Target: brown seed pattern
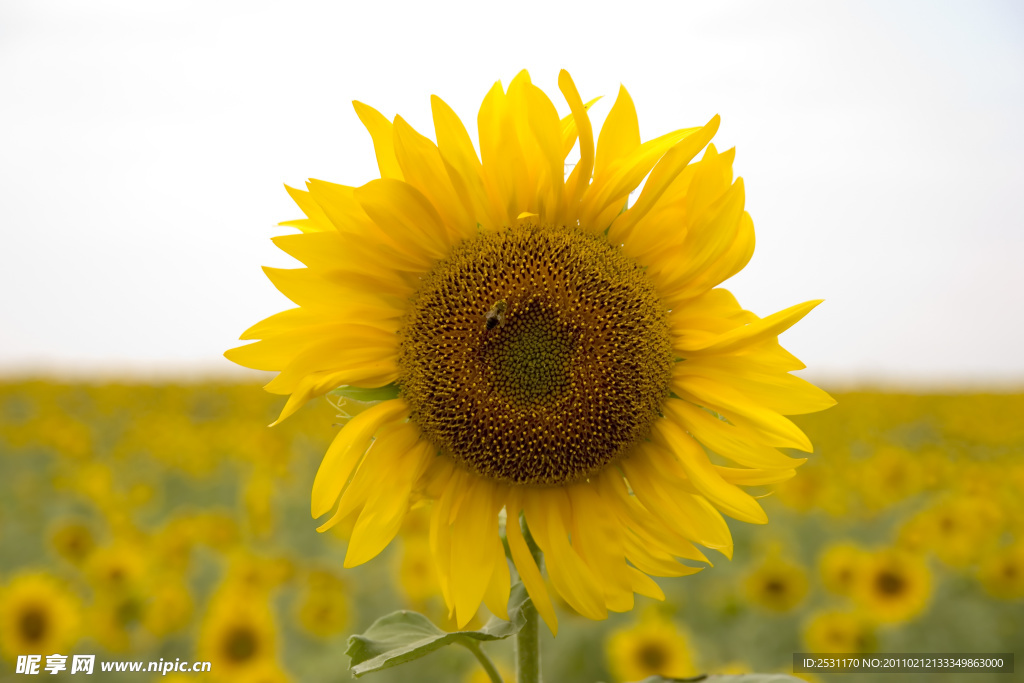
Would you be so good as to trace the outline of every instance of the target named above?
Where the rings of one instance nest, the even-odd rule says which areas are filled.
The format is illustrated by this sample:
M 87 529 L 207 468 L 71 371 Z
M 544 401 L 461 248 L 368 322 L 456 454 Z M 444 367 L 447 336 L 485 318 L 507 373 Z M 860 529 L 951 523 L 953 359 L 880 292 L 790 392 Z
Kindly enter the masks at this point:
M 605 467 L 647 435 L 666 395 L 672 361 L 667 315 L 643 269 L 600 236 L 589 235 L 576 228 L 524 225 L 481 234 L 460 244 L 423 279 L 400 329 L 400 382 L 402 394 L 413 408 L 412 419 L 434 445 L 478 474 L 508 483 L 559 485 L 582 480 Z

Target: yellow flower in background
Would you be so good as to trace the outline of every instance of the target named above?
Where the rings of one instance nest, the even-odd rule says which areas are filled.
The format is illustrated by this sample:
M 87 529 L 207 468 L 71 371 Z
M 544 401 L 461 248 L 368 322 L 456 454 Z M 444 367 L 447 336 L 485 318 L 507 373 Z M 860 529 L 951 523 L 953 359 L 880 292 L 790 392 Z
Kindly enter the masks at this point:
M 899 502 L 917 493 L 923 488 L 924 480 L 915 456 L 905 449 L 888 446 L 879 449 L 868 459 L 864 462 L 859 483 L 861 496 L 867 508 L 872 511 L 877 511 Z
M 870 623 L 862 615 L 846 612 L 830 610 L 813 614 L 804 627 L 803 638 L 807 651 L 813 653 L 864 653 L 872 651 L 874 647 L 874 634 Z
M 274 524 L 274 501 L 276 493 L 275 479 L 268 470 L 257 470 L 249 475 L 242 496 L 247 519 L 250 532 L 257 538 L 267 538 L 271 536 Z
M 408 602 L 413 605 L 421 605 L 431 597 L 440 593 L 440 584 L 429 543 L 427 539 L 418 539 L 408 538 L 403 540 L 401 552 L 395 555 L 395 560 L 399 587 Z
M 824 550 L 819 561 L 819 568 L 823 585 L 828 590 L 839 595 L 850 595 L 860 579 L 863 565 L 867 555 L 864 549 L 850 542 L 843 542 L 831 545 Z
M 5 586 L 0 589 L 0 653 L 13 661 L 18 655 L 35 654 L 45 655 L 69 651 L 78 638 L 81 619 L 81 607 L 78 598 L 64 587 L 64 585 L 48 574 L 40 572 L 30 572 L 17 575 Z
M 773 553 L 769 556 L 747 576 L 744 582 L 745 594 L 750 602 L 771 611 L 786 612 L 791 610 L 801 603 L 807 593 L 809 585 L 806 572 L 804 568 Z
M 142 624 L 151 634 L 161 638 L 182 630 L 189 625 L 194 609 L 194 603 L 189 588 L 182 579 L 169 576 L 164 576 L 153 582 L 153 587 L 146 599 Z
M 222 551 L 228 551 L 239 542 L 238 524 L 234 515 L 226 511 L 206 510 L 191 517 L 196 541 Z
M 305 190 L 288 190 L 307 218 L 286 223 L 302 231 L 273 241 L 307 267 L 295 270 L 265 269 L 275 286 L 299 306 L 252 326 L 241 338 L 261 340 L 225 353 L 242 366 L 280 372 L 266 389 L 290 396 L 279 419 L 287 418 L 309 399 L 341 386 L 381 389 L 380 402 L 349 420 L 327 452 L 313 485 L 312 516 L 331 515 L 321 529 L 355 518 L 345 564 L 354 567 L 378 555 L 396 534 L 411 501 L 433 500 L 430 540 L 444 598 L 462 626 L 482 604 L 503 617 L 511 580 L 499 535 L 499 511 L 506 510 L 508 544 L 517 569 L 544 620 L 556 628 L 553 604 L 518 524 L 521 512 L 544 556 L 554 588 L 577 612 L 595 620 L 633 607 L 634 593 L 662 598 L 651 576 L 681 576 L 697 570 L 677 560 L 706 560 L 698 545 L 732 555 L 732 539 L 722 515 L 757 524 L 768 521 L 758 502 L 740 487 L 783 482 L 802 461 L 780 453 L 779 447 L 811 451 L 810 440 L 785 416 L 821 410 L 835 403 L 826 393 L 788 373 L 805 367 L 779 345 L 777 337 L 819 303 L 808 301 L 762 319 L 742 309 L 730 292 L 715 287 L 747 264 L 754 247 L 753 223 L 744 208 L 744 183 L 732 175 L 733 150 L 720 153 L 710 144 L 720 119 L 641 143 L 635 108 L 622 88 L 596 142 L 587 110 L 567 72 L 558 81 L 571 113 L 563 118 L 523 71 L 504 89 L 498 83 L 487 93 L 479 113 L 480 159 L 465 128 L 448 105 L 432 97 L 437 145 L 397 116 L 393 122 L 360 102 L 354 107 L 373 138 L 381 177 L 355 189 L 312 179 Z M 582 158 L 566 180 L 563 162 L 578 140 Z M 710 460 L 705 448 L 739 465 L 725 467 Z M 642 192 L 628 209 L 626 200 L 646 177 Z
M 177 515 L 167 519 L 163 526 L 150 536 L 152 557 L 157 565 L 169 571 L 184 572 L 189 565 L 196 536 L 195 524 L 191 516 Z
M 136 639 L 137 627 L 145 616 L 145 598 L 139 593 L 109 593 L 98 592 L 87 612 L 87 621 L 89 625 L 89 635 L 105 649 L 112 652 L 126 652 L 134 648 L 138 641 Z
M 697 672 L 688 638 L 679 630 L 673 622 L 653 612 L 648 612 L 632 627 L 615 630 L 607 639 L 606 650 L 609 670 L 616 681 L 639 681 L 650 676 L 679 677 L 694 676 Z
M 492 683 L 492 680 L 484 669 L 478 666 L 474 666 L 463 679 L 463 683 Z M 502 662 L 493 662 L 503 683 L 515 683 L 515 674 L 509 666 Z
M 898 623 L 908 621 L 922 612 L 930 600 L 932 588 L 932 577 L 924 558 L 899 549 L 884 549 L 869 554 L 864 560 L 859 580 L 854 588 L 853 597 L 871 618 L 881 623 Z
M 72 564 L 78 566 L 83 564 L 95 547 L 96 543 L 92 530 L 88 524 L 73 520 L 64 520 L 55 526 L 51 535 L 51 544 L 58 555 Z
M 900 536 L 906 545 L 930 551 L 943 563 L 954 568 L 964 568 L 976 563 L 982 556 L 996 547 L 1003 527 L 1003 512 L 995 500 L 975 496 L 950 496 L 910 519 Z
M 834 517 L 841 517 L 848 513 L 849 505 L 849 487 L 845 484 L 848 480 L 847 476 L 837 477 L 834 472 L 818 463 L 801 469 L 800 477 L 795 477 L 781 484 L 778 488 L 778 497 L 780 502 L 801 513 L 807 513 L 819 509 Z
M 86 574 L 94 588 L 99 592 L 115 595 L 123 595 L 135 591 L 148 573 L 147 551 L 140 545 L 126 541 L 119 541 L 108 546 L 96 549 L 91 555 L 85 568 Z
M 209 610 L 202 624 L 198 641 L 197 659 L 211 662 L 211 671 L 221 680 L 234 681 L 258 671 L 268 663 L 273 663 L 276 651 L 277 629 L 266 599 L 255 599 L 248 591 L 222 590 L 211 600 Z
M 329 571 L 313 570 L 306 576 L 306 587 L 298 600 L 296 608 L 296 621 L 308 633 L 320 638 L 326 638 L 337 634 L 344 630 L 350 621 L 351 611 L 348 596 L 348 589 L 343 581 Z
M 266 593 L 291 580 L 295 572 L 294 560 L 287 556 L 270 556 L 258 555 L 248 550 L 238 550 L 228 554 L 228 565 L 225 577 L 225 583 L 234 589 L 260 593 Z
M 62 456 L 74 459 L 86 459 L 93 453 L 93 433 L 89 425 L 79 420 L 66 415 L 57 415 L 45 419 L 36 432 L 42 445 L 53 449 Z
M 985 591 L 994 597 L 1004 600 L 1018 600 L 1024 598 L 1024 542 L 1019 542 L 1013 545 L 1002 548 L 986 557 L 982 562 L 978 570 L 978 578 Z

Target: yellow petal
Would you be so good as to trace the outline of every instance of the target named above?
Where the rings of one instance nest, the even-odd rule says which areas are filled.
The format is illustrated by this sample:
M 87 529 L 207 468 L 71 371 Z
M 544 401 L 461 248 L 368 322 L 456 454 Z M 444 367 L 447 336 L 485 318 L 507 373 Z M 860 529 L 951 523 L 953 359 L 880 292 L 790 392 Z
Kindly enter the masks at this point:
M 630 562 L 638 569 L 646 574 L 654 576 L 673 577 L 688 575 L 698 572 L 700 568 L 681 564 L 670 554 L 659 549 L 648 543 L 642 538 L 628 533 L 625 537 L 625 551 Z
M 442 218 L 452 240 L 457 241 L 475 234 L 477 222 L 469 212 L 467 207 L 456 193 L 437 148 L 430 140 L 418 133 L 400 117 L 396 117 L 394 125 L 394 141 L 396 155 L 406 181 L 424 195 Z
M 413 448 L 420 436 L 419 429 L 413 423 L 406 422 L 385 425 L 374 435 L 373 440 L 362 459 L 357 462 L 355 470 L 341 492 L 336 511 L 329 520 L 317 529 L 322 531 L 355 512 L 360 512 L 371 498 L 386 486 L 399 454 L 407 452 Z
M 374 433 L 384 425 L 402 419 L 408 415 L 409 407 L 403 399 L 395 399 L 380 403 L 355 416 L 346 424 L 335 438 L 324 457 L 315 477 L 312 489 L 311 513 L 314 518 L 320 517 L 328 512 L 334 505 L 359 461 L 369 445 Z
M 631 590 L 636 593 L 659 600 L 664 600 L 665 596 L 663 592 L 656 582 L 647 575 L 633 567 L 627 567 L 631 580 Z
M 723 354 L 733 352 L 747 346 L 751 346 L 777 336 L 800 320 L 824 300 L 812 300 L 788 308 L 743 326 L 735 328 L 715 338 L 691 345 L 683 344 L 679 347 L 682 352 L 692 355 Z
M 482 167 L 469 135 L 461 121 L 451 108 L 438 97 L 432 96 L 431 101 L 432 111 L 438 150 L 443 160 L 454 187 L 459 196 L 473 208 L 473 214 L 477 222 L 489 229 L 501 227 L 504 217 L 494 212 L 494 206 L 499 200 L 488 195 L 482 176 Z
M 321 231 L 332 232 L 334 226 L 323 211 L 307 191 L 298 190 L 287 185 L 284 186 L 289 195 L 307 217 L 312 230 L 317 232 Z M 310 232 L 305 229 L 304 232 Z
M 361 271 L 385 268 L 390 270 L 404 272 L 413 271 L 418 276 L 428 269 L 433 261 L 413 242 L 386 234 L 366 213 L 356 197 L 356 188 L 311 179 L 308 183 L 310 193 L 340 233 L 346 237 L 345 244 L 347 254 L 344 262 L 339 262 L 337 267 Z
M 755 246 L 755 239 L 752 219 L 745 210 L 738 223 L 733 241 L 716 260 L 708 264 L 704 270 L 687 281 L 683 286 L 663 294 L 663 302 L 671 308 L 685 306 L 686 300 L 703 293 L 720 284 L 740 271 L 746 266 L 753 254 Z
M 685 376 L 697 376 L 729 385 L 752 400 L 761 403 L 764 407 L 785 415 L 794 415 L 820 411 L 836 404 L 835 400 L 824 391 L 800 378 L 778 370 L 762 362 L 756 353 L 748 355 L 710 356 L 690 358 L 676 367 L 674 375 L 678 378 Z
M 612 164 L 627 157 L 639 147 L 641 143 L 638 121 L 634 103 L 624 86 L 621 86 L 615 102 L 605 120 L 598 138 L 594 167 L 594 176 L 604 175 Z
M 406 451 L 400 450 L 405 444 L 397 440 L 382 439 L 374 443 L 371 455 L 375 466 L 384 472 L 384 476 L 377 479 L 380 485 L 370 489 L 371 493 L 354 526 L 344 561 L 344 567 L 358 566 L 377 556 L 388 545 L 398 532 L 409 508 L 410 496 L 420 462 L 428 456 L 429 445 L 422 441 Z
M 498 528 L 497 514 L 499 507 L 495 490 L 490 481 L 477 477 L 470 480 L 462 506 L 467 510 L 457 514 L 451 526 L 451 589 L 458 627 L 462 628 L 474 617 L 482 601 L 494 570 L 493 538 L 497 538 Z
M 665 514 L 655 508 L 647 509 L 636 495 L 631 495 L 627 489 L 625 481 L 615 472 L 598 478 L 598 485 L 604 499 L 621 522 L 631 530 L 648 547 L 675 557 L 710 563 L 703 553 L 672 526 L 665 523 Z
M 264 267 L 263 271 L 281 293 L 299 306 L 317 307 L 339 311 L 350 310 L 359 310 L 360 315 L 365 315 L 377 320 L 402 316 L 407 303 L 396 297 L 377 292 L 372 293 L 355 290 L 335 281 L 321 273 L 306 268 L 294 269 L 285 269 Z
M 767 443 L 773 446 L 793 448 L 807 452 L 812 450 L 811 443 L 804 433 L 791 421 L 774 411 L 767 408 L 738 391 L 720 382 L 697 376 L 680 376 L 671 380 L 670 387 L 675 394 L 696 404 L 706 407 L 724 416 L 735 425 L 739 426 L 749 424 L 762 432 Z
M 690 433 L 707 448 L 719 455 L 749 467 L 768 469 L 785 469 L 794 468 L 804 462 L 806 459 L 795 459 L 785 455 L 775 448 L 765 444 L 755 434 L 737 427 L 722 420 L 702 408 L 683 400 L 670 399 L 664 402 L 663 410 L 666 416 Z
M 736 486 L 725 481 L 716 470 L 699 444 L 672 422 L 668 420 L 660 420 L 655 423 L 653 436 L 664 444 L 675 454 L 693 485 L 718 508 L 730 516 L 741 521 L 760 524 L 768 523 L 767 516 L 756 500 Z
M 483 100 L 478 115 L 478 132 L 482 165 L 482 175 L 487 193 L 493 204 L 493 212 L 498 220 L 498 225 L 505 225 L 511 215 L 519 212 L 516 194 L 517 177 L 523 175 L 522 160 L 514 124 L 509 115 L 507 98 L 500 82 L 496 82 Z
M 432 553 L 437 566 L 439 582 L 445 602 L 449 609 L 449 619 L 453 615 L 455 607 L 451 587 L 451 540 L 450 517 L 454 493 L 461 490 L 464 482 L 469 475 L 460 470 L 452 468 L 445 473 L 449 476 L 433 506 L 429 534 L 429 541 Z
M 558 627 L 557 617 L 545 583 L 540 571 L 531 554 L 523 536 L 520 526 L 519 517 L 521 509 L 517 503 L 510 502 L 506 509 L 506 536 L 512 558 L 520 578 L 538 612 L 554 635 L 557 635 Z
M 671 294 L 674 289 L 687 286 L 690 280 L 699 276 L 726 254 L 735 242 L 744 212 L 745 193 L 742 179 L 738 179 L 712 206 L 703 218 L 688 228 L 686 242 L 675 250 L 668 250 L 659 259 L 652 262 L 650 270 L 660 290 Z M 676 258 L 684 249 L 687 258 L 683 260 Z
M 796 469 L 762 469 L 732 468 L 714 465 L 715 469 L 723 479 L 733 484 L 751 486 L 774 484 L 785 481 L 796 475 Z
M 492 540 L 494 560 L 494 569 L 484 597 L 484 602 L 492 614 L 508 622 L 509 618 L 507 607 L 511 586 L 511 577 L 503 546 L 499 537 L 496 533 Z
M 580 148 L 580 160 L 573 169 L 565 184 L 563 205 L 566 209 L 555 223 L 574 223 L 577 218 L 576 208 L 587 190 L 594 166 L 594 141 L 592 125 L 577 89 L 571 77 L 567 71 L 561 69 L 558 80 L 559 87 L 568 104 L 578 132 Z M 589 226 L 583 225 L 585 230 Z
M 313 373 L 302 378 L 294 387 L 283 393 L 291 393 L 278 418 L 268 426 L 273 427 L 293 414 L 310 399 L 324 394 L 340 386 L 351 383 L 351 370 L 342 370 Z M 391 380 L 384 380 L 380 385 L 387 384 Z
M 563 598 L 581 614 L 591 619 L 600 620 L 607 617 L 607 610 L 604 603 L 603 593 L 592 571 L 573 550 L 568 538 L 571 521 L 571 507 L 565 490 L 560 488 L 528 490 L 524 492 L 524 509 L 529 528 L 540 549 L 545 553 L 546 563 L 553 584 Z
M 381 178 L 404 179 L 395 154 L 391 122 L 385 117 L 372 107 L 357 101 L 353 101 L 353 106 L 358 116 L 370 134 L 372 138 Z
M 620 243 L 639 221 L 647 215 L 657 204 L 668 188 L 702 148 L 707 145 L 718 130 L 720 119 L 716 114 L 706 125 L 671 148 L 653 169 L 636 203 L 613 222 L 609 231 L 609 241 L 614 244 Z
M 597 217 L 611 209 L 617 213 L 621 206 L 620 200 L 636 188 L 667 150 L 702 128 L 690 128 L 677 131 L 643 143 L 626 157 L 619 160 L 601 174 L 594 177 L 593 181 L 582 196 L 580 212 L 580 223 L 585 229 L 593 231 L 602 231 L 609 226 L 597 224 Z
M 578 130 L 574 116 L 571 113 L 560 120 L 561 127 L 562 151 L 562 157 L 563 161 L 569 154 L 575 145 L 578 138 Z M 584 109 L 587 110 L 602 97 L 598 96 L 584 104 Z
M 353 333 L 346 337 L 333 338 L 329 337 L 309 344 L 293 357 L 275 378 L 264 387 L 269 391 L 277 394 L 291 393 L 304 376 L 318 373 L 347 371 L 354 380 L 357 376 L 363 383 L 371 377 L 382 375 L 398 375 L 398 350 L 397 337 L 393 334 L 365 326 L 362 330 L 372 330 L 377 339 L 361 331 L 357 337 L 354 331 L 355 326 L 350 326 Z M 346 382 L 346 384 L 357 384 L 361 382 Z
M 630 485 L 641 502 L 647 507 L 665 516 L 676 529 L 686 537 L 706 547 L 715 549 L 728 555 L 732 552 L 732 540 L 728 527 L 718 512 L 699 496 L 689 494 L 671 482 L 655 476 L 650 466 L 633 458 L 622 460 L 622 466 Z
M 542 221 L 558 219 L 564 181 L 564 163 L 561 151 L 561 128 L 556 109 L 544 92 L 531 84 L 523 89 L 526 108 L 526 118 L 536 157 L 529 165 L 536 167 L 537 178 L 533 186 L 533 192 L 539 200 L 537 211 Z
M 382 179 L 373 181 L 355 190 L 355 197 L 366 213 L 382 231 L 398 242 L 415 245 L 418 250 L 433 262 L 446 256 L 452 243 L 436 210 L 422 194 L 410 185 L 400 181 Z
M 633 581 L 626 563 L 621 526 L 606 513 L 606 506 L 591 483 L 587 482 L 567 487 L 573 512 L 574 523 L 572 544 L 590 567 L 601 568 L 595 575 L 602 585 L 607 608 L 618 613 L 633 609 Z

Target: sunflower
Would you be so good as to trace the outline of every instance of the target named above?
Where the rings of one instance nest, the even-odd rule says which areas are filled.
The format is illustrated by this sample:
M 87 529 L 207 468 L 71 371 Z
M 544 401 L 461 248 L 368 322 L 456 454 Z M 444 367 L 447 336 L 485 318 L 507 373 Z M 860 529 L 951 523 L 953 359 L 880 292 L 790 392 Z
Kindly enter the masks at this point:
M 750 602 L 773 612 L 787 612 L 799 605 L 807 594 L 809 585 L 806 571 L 801 566 L 775 555 L 771 555 L 747 576 L 745 582 L 745 592 Z
M 43 572 L 17 574 L 0 592 L 0 653 L 13 660 L 16 656 L 30 654 L 51 654 L 55 652 L 66 652 L 78 638 L 81 611 L 79 600 L 54 578 Z
M 428 541 L 424 539 L 406 538 L 402 544 L 402 551 L 394 556 L 395 573 L 401 592 L 408 603 L 417 606 L 422 605 L 431 597 L 440 593 L 439 584 Z
M 825 588 L 833 593 L 841 595 L 849 595 L 859 580 L 861 569 L 866 553 L 863 549 L 851 542 L 843 542 L 833 544 L 826 548 L 819 559 L 819 566 L 822 582 Z
M 236 680 L 259 669 L 274 660 L 276 633 L 274 619 L 265 599 L 255 599 L 250 592 L 222 589 L 211 601 L 210 609 L 201 627 L 198 658 L 212 663 L 212 670 L 226 680 Z
M 817 613 L 811 616 L 804 628 L 803 637 L 808 652 L 817 653 L 845 653 L 852 654 L 869 652 L 873 649 L 875 637 L 870 623 L 859 614 L 831 610 Z
M 124 595 L 136 592 L 148 572 L 147 552 L 142 546 L 128 541 L 116 541 L 115 543 L 92 552 L 85 567 L 86 574 L 92 585 L 98 592 L 108 595 Z
M 863 502 L 870 511 L 877 512 L 911 497 L 923 488 L 923 476 L 914 456 L 905 449 L 893 447 L 883 447 L 864 463 L 860 480 L 860 491 Z
M 621 681 L 637 681 L 652 676 L 679 677 L 692 676 L 697 673 L 693 660 L 688 638 L 669 620 L 653 612 L 648 612 L 633 627 L 616 630 L 608 639 L 606 650 L 609 669 L 615 679 Z
M 480 667 L 474 667 L 468 671 L 462 680 L 465 683 L 491 683 L 492 680 L 487 671 Z M 503 682 L 511 682 L 515 681 L 515 674 L 504 662 L 498 661 L 494 664 L 500 677 Z
M 930 600 L 932 584 L 931 573 L 924 559 L 920 556 L 897 549 L 885 549 L 869 554 L 863 561 L 858 581 L 853 591 L 853 597 L 875 621 L 886 623 L 900 623 L 908 621 L 924 610 Z
M 163 576 L 155 582 L 150 595 L 146 600 L 142 623 L 146 630 L 158 637 L 165 637 L 172 633 L 182 630 L 190 623 L 194 607 L 194 603 L 188 585 L 181 578 L 173 576 Z
M 90 636 L 105 649 L 112 652 L 126 652 L 134 647 L 139 626 L 147 614 L 146 600 L 140 593 L 109 593 L 97 592 L 96 598 L 90 606 L 87 613 L 87 620 L 90 626 Z
M 851 505 L 851 493 L 847 478 L 836 477 L 832 471 L 821 466 L 812 465 L 803 469 L 800 477 L 795 477 L 784 483 L 778 488 L 778 498 L 783 504 L 801 513 L 809 513 L 815 510 L 820 510 L 834 517 L 841 517 L 849 513 Z
M 994 597 L 1004 600 L 1019 600 L 1024 598 L 1024 542 L 1018 542 L 988 555 L 981 563 L 978 570 L 978 578 L 987 593 Z
M 920 513 L 920 519 L 917 523 L 923 525 L 927 547 L 945 564 L 953 568 L 962 569 L 974 564 L 984 555 L 996 547 L 1003 529 L 1004 515 L 997 502 L 990 497 L 970 496 L 955 496 L 941 501 L 933 507 Z
M 340 632 L 348 625 L 351 613 L 348 596 L 348 589 L 343 581 L 330 572 L 322 570 L 312 570 L 307 576 L 306 587 L 295 607 L 296 620 L 304 631 L 319 638 L 327 638 Z
M 313 483 L 312 515 L 330 515 L 320 530 L 355 519 L 344 565 L 352 567 L 374 558 L 394 538 L 411 503 L 431 501 L 430 543 L 446 603 L 462 626 L 482 604 L 504 617 L 511 579 L 499 533 L 503 518 L 510 555 L 539 612 L 554 631 L 557 624 L 553 603 L 529 547 L 530 535 L 544 555 L 553 588 L 579 613 L 596 620 L 633 607 L 634 593 L 663 598 L 651 576 L 682 576 L 698 570 L 680 561 L 707 561 L 699 545 L 731 556 L 733 543 L 723 514 L 754 524 L 768 521 L 758 502 L 741 487 L 783 482 L 802 461 L 777 449 L 811 450 L 810 441 L 785 415 L 819 411 L 835 402 L 818 388 L 788 373 L 805 367 L 779 345 L 777 337 L 819 303 L 811 300 L 762 319 L 743 309 L 721 283 L 746 265 L 754 248 L 753 222 L 744 209 L 744 185 L 732 172 L 734 152 L 709 145 L 720 119 L 641 142 L 634 104 L 622 87 L 596 141 L 585 105 L 567 71 L 557 79 L 570 111 L 564 118 L 524 70 L 505 88 L 495 83 L 478 111 L 479 158 L 465 126 L 441 99 L 431 98 L 436 144 L 398 117 L 391 121 L 362 102 L 353 106 L 373 139 L 381 177 L 356 188 L 311 179 L 304 190 L 287 189 L 307 217 L 284 223 L 301 231 L 273 241 L 306 267 L 264 270 L 276 287 L 297 305 L 246 330 L 241 339 L 260 341 L 227 351 L 227 358 L 246 367 L 280 372 L 265 388 L 289 396 L 278 421 L 291 415 L 309 399 L 333 390 L 375 404 L 349 419 L 328 450 Z M 566 178 L 565 159 L 578 142 L 581 158 Z M 645 178 L 644 187 L 631 207 L 626 200 Z
M 51 535 L 51 544 L 59 556 L 71 563 L 78 566 L 83 564 L 95 547 L 96 541 L 90 526 L 82 522 L 74 520 L 67 520 L 56 526 Z

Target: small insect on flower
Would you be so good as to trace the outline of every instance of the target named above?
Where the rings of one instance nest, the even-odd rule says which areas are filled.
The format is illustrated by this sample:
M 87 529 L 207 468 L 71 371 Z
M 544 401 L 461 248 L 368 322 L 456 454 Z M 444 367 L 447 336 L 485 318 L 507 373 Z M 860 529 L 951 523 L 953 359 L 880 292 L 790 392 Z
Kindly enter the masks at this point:
M 505 313 L 507 309 L 507 301 L 503 299 L 494 303 L 484 316 L 485 322 L 486 330 L 491 330 L 504 324 L 505 320 Z

